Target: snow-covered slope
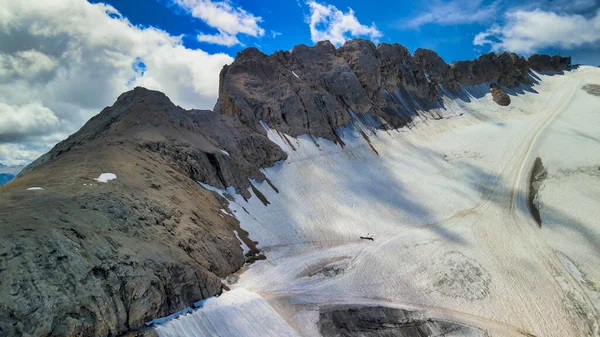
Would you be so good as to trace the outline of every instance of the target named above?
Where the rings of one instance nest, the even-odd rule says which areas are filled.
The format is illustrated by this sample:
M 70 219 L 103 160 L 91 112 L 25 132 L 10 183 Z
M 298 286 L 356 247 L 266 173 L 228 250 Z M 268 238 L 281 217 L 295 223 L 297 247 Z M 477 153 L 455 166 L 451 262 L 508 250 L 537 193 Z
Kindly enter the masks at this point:
M 268 257 L 242 269 L 237 282 L 229 285 L 236 292 L 259 294 L 253 312 L 281 329 L 276 333 L 258 328 L 274 326 L 240 317 L 242 309 L 218 311 L 229 329 L 248 332 L 244 335 L 320 335 L 320 311 L 336 306 L 373 305 L 420 311 L 426 318 L 450 321 L 485 330 L 491 336 L 598 336 L 598 285 L 600 281 L 600 230 L 598 226 L 600 191 L 600 137 L 599 130 L 600 98 L 580 89 L 586 84 L 600 84 L 600 68 L 581 67 L 561 75 L 537 75 L 541 82 L 530 89 L 523 88 L 510 92 L 512 103 L 507 107 L 498 106 L 480 87 L 464 88 L 473 94 L 468 102 L 446 99 L 442 120 L 417 119 L 408 127 L 395 131 L 376 131 L 355 119 L 353 127 L 343 129 L 343 148 L 323 139 L 308 136 L 290 137 L 269 129 L 268 136 L 289 154 L 287 159 L 263 171 L 269 181 L 252 183 L 260 193 L 260 199 L 252 189 L 249 201 L 229 190 L 209 189 L 234 195 L 228 208 Z M 530 171 L 536 156 L 540 156 L 550 172 L 541 195 L 543 227 L 539 228 L 526 207 Z M 222 335 L 217 328 L 184 323 L 191 320 L 196 322 L 213 314 L 200 309 L 197 313 L 169 322 L 157 329 L 160 336 Z

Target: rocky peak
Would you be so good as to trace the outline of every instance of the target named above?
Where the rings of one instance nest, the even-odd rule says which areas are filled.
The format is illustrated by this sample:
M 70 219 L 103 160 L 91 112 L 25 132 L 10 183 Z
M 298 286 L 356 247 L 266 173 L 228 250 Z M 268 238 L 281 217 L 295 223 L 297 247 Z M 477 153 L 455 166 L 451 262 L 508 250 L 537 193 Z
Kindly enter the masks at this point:
M 558 55 L 552 56 L 548 55 L 532 54 L 527 61 L 527 65 L 528 67 L 537 71 L 559 71 L 566 70 L 571 64 L 571 57 L 562 57 Z
M 433 51 L 419 48 L 413 57 L 403 45 L 382 43 L 376 46 L 370 41 L 361 39 L 348 40 L 338 50 L 328 41 L 322 41 L 313 46 L 297 45 L 289 52 L 277 52 L 268 56 L 259 52 L 254 48 L 241 52 L 232 64 L 224 68 L 221 73 L 220 92 L 215 111 L 229 115 L 238 116 L 243 123 L 258 132 L 264 132 L 259 122 L 263 121 L 273 128 L 291 135 L 308 134 L 339 141 L 335 130 L 351 121 L 352 114 L 375 116 L 381 120 L 380 126 L 387 125 L 394 127 L 403 126 L 422 111 L 431 111 L 440 108 L 442 94 L 460 94 L 463 86 L 494 82 L 507 87 L 531 83 L 528 72 L 532 65 L 536 69 L 561 69 L 570 64 L 570 60 L 547 56 L 532 56 L 529 61 L 513 53 L 502 52 L 485 54 L 472 61 L 459 61 L 449 65 Z
M 419 48 L 415 52 L 414 57 L 416 62 L 423 70 L 428 77 L 429 75 L 429 80 L 435 83 L 440 83 L 445 87 L 455 91 L 459 89 L 459 85 L 451 68 L 436 52 L 432 50 Z

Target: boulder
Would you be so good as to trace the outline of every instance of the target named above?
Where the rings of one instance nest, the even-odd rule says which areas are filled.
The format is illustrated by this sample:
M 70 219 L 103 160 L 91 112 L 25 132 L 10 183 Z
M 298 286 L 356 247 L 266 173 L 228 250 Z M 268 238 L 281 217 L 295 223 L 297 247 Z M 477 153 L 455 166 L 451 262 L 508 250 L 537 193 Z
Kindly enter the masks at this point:
M 490 90 L 492 95 L 493 100 L 499 105 L 504 106 L 508 106 L 511 102 L 509 95 L 497 84 L 493 82 L 490 86 Z

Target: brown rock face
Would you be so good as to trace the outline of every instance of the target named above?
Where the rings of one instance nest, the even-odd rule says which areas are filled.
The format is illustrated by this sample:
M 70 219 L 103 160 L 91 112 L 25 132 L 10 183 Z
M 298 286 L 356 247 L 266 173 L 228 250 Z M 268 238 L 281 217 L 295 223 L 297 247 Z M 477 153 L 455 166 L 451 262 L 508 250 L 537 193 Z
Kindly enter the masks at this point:
M 219 211 L 225 202 L 199 185 L 198 180 L 216 186 L 237 186 L 242 193 L 249 184 L 247 177 L 265 179 L 258 169 L 285 158 L 285 154 L 264 136 L 251 130 L 234 117 L 198 110 L 186 111 L 172 104 L 164 94 L 139 88 L 120 96 L 116 103 L 93 118 L 78 132 L 59 144 L 47 154 L 32 164 L 14 181 L 0 189 L 0 336 L 113 336 L 142 326 L 151 319 L 168 315 L 206 297 L 220 294 L 221 278 L 233 273 L 243 264 L 245 259 L 233 229 L 240 231 L 237 221 Z M 105 183 L 93 181 L 103 172 L 115 173 L 118 179 Z M 25 191 L 32 186 L 44 187 L 43 191 Z
M 502 106 L 508 106 L 511 102 L 510 98 L 501 87 L 494 83 L 493 82 L 490 86 L 490 90 L 492 95 L 493 100 L 498 104 Z

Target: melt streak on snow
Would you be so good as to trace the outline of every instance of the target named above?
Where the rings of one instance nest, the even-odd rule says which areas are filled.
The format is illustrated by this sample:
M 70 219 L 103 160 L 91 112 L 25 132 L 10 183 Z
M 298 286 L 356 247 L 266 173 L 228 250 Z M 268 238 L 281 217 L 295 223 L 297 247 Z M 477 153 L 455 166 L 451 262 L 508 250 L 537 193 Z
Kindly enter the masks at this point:
M 244 311 L 244 301 L 220 312 L 220 317 L 202 324 L 194 317 L 215 313 L 202 308 L 195 313 L 157 328 L 160 337 L 211 335 L 228 336 L 228 332 L 215 332 L 215 325 L 224 324 L 246 335 L 272 335 L 257 321 L 248 320 L 242 315 L 265 315 L 265 320 L 289 323 L 277 336 L 319 336 L 319 307 L 341 305 L 381 305 L 426 312 L 433 319 L 453 321 L 486 330 L 489 336 L 598 336 L 598 289 L 600 282 L 600 239 L 598 198 L 600 191 L 600 130 L 598 126 L 600 99 L 580 89 L 587 83 L 600 83 L 600 68 L 581 67 L 561 75 L 535 75 L 541 80 L 533 87 L 508 91 L 513 102 L 507 108 L 496 105 L 479 87 L 465 88 L 473 94 L 469 102 L 446 100 L 442 120 L 419 119 L 408 127 L 397 131 L 377 131 L 356 121 L 354 129 L 340 130 L 345 147 L 307 136 L 289 137 L 295 150 L 275 131 L 266 127 L 270 138 L 289 154 L 289 159 L 263 171 L 280 193 L 276 193 L 266 182 L 254 184 L 270 202 L 267 207 L 255 196 L 246 201 L 232 189 L 212 191 L 235 196 L 228 208 L 268 257 L 243 268 L 237 281 L 223 297 L 252 292 L 267 300 Z M 527 186 L 532 165 L 538 155 L 550 173 L 540 192 L 542 227 L 538 227 L 527 209 Z M 359 239 L 368 234 L 374 241 Z M 187 323 L 188 331 L 177 328 Z M 355 130 L 366 132 L 368 140 Z

